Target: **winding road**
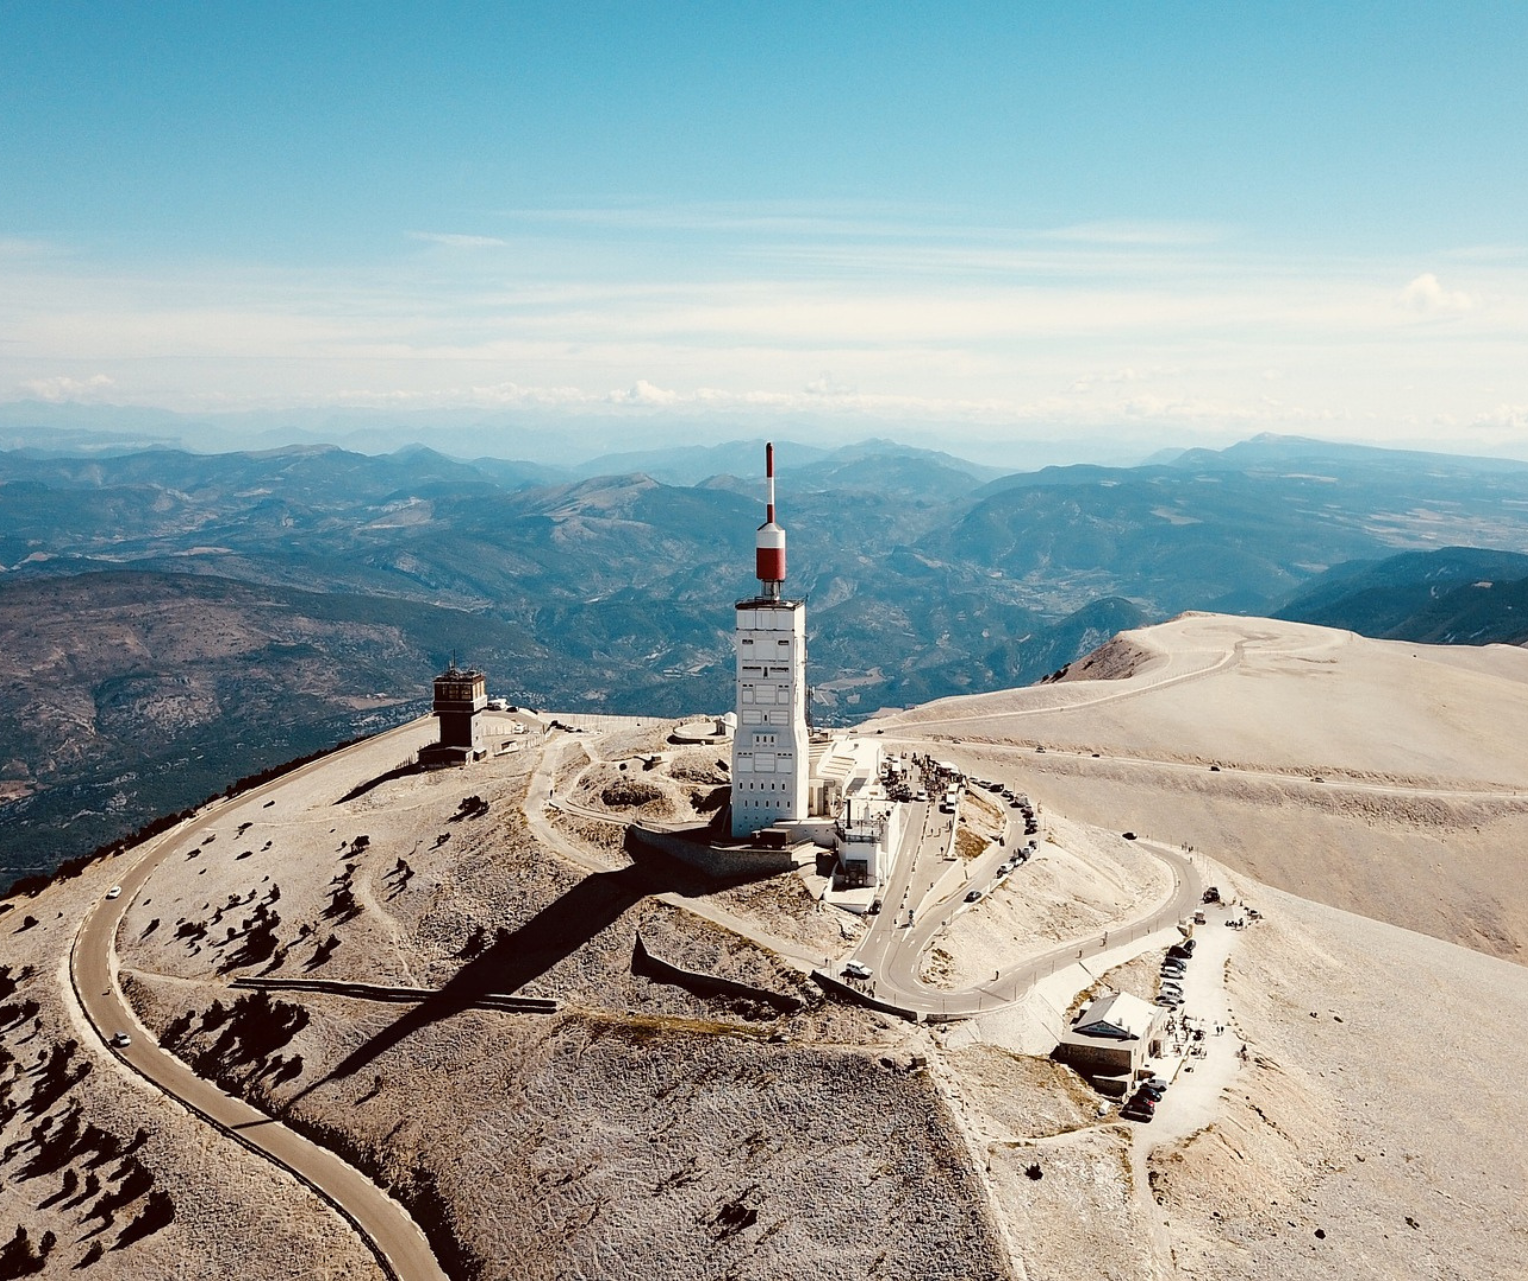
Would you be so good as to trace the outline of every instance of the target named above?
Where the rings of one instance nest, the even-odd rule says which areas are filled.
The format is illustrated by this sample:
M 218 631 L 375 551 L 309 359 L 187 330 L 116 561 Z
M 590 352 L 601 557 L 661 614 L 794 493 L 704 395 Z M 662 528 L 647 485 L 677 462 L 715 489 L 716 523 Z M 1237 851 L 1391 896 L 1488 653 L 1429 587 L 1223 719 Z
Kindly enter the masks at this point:
M 944 856 L 954 815 L 947 821 L 928 804 L 914 803 L 885 899 L 888 908 L 877 917 L 853 957 L 873 970 L 873 996 L 909 1012 L 955 1018 L 987 1014 L 1021 999 L 1039 980 L 1063 967 L 1120 947 L 1121 942 L 1147 937 L 1190 916 L 1200 902 L 1202 881 L 1189 859 L 1166 846 L 1146 840 L 1137 842 L 1169 867 L 1174 884 L 1167 898 L 1132 918 L 1091 936 L 1060 942 L 995 974 L 992 980 L 970 988 L 950 991 L 927 986 L 920 979 L 920 957 L 957 912 L 966 908 L 965 896 L 973 886 L 989 888 L 996 868 L 1012 851 L 995 843 L 971 864 L 950 863 Z M 1011 875 L 1023 876 L 1022 867 Z
M 152 1033 L 138 1022 L 117 982 L 116 933 L 133 898 L 174 845 L 298 777 L 332 763 L 340 753 L 332 753 L 260 787 L 215 805 L 145 846 L 137 859 L 120 875 L 121 897 L 97 901 L 81 921 L 70 952 L 70 977 L 74 993 L 89 1023 L 119 1061 L 222 1133 L 282 1167 L 323 1198 L 357 1230 L 372 1251 L 383 1274 L 397 1281 L 445 1281 L 446 1277 L 420 1228 L 396 1199 L 334 1154 L 195 1074 L 188 1066 L 158 1046 Z M 341 751 L 375 747 L 379 740 L 418 732 L 419 722 L 413 722 Z M 131 1045 L 122 1049 L 111 1044 L 111 1037 L 123 1030 L 131 1035 Z

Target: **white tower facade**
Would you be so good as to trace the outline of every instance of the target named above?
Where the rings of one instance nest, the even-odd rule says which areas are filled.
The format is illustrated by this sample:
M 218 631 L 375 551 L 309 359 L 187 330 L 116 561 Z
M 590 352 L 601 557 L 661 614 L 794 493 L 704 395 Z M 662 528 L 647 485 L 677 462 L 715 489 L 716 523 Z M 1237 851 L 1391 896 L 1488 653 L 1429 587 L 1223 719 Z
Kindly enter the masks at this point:
M 766 445 L 767 516 L 756 537 L 756 572 L 760 582 L 759 595 L 736 603 L 737 723 L 733 746 L 731 827 L 733 836 L 746 836 L 777 823 L 807 818 L 809 748 L 807 718 L 805 602 L 784 599 L 781 592 L 786 571 L 785 532 L 775 521 L 773 447 Z

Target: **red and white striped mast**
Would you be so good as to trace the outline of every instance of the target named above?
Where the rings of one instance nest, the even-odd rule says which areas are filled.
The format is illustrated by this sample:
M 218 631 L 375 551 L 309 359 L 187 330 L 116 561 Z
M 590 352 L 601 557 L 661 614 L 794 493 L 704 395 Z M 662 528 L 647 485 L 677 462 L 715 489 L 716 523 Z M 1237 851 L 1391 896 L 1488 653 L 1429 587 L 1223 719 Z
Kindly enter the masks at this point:
M 766 522 L 758 528 L 756 536 L 756 575 L 761 585 L 761 595 L 772 600 L 779 600 L 786 573 L 786 533 L 775 521 L 774 449 L 772 443 L 766 443 L 766 479 L 767 485 Z

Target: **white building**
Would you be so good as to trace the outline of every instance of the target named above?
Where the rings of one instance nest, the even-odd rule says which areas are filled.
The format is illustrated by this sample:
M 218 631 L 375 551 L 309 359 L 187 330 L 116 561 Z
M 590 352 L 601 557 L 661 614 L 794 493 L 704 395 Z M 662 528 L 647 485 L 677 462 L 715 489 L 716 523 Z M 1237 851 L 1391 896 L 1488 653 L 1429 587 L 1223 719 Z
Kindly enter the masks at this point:
M 734 836 L 746 836 L 776 824 L 798 822 L 807 818 L 809 747 L 806 713 L 805 602 L 783 599 L 781 592 L 786 570 L 785 531 L 775 523 L 773 445 L 766 445 L 767 519 L 756 535 L 756 572 L 761 586 L 757 596 L 736 603 L 736 733 L 733 741 L 731 830 Z

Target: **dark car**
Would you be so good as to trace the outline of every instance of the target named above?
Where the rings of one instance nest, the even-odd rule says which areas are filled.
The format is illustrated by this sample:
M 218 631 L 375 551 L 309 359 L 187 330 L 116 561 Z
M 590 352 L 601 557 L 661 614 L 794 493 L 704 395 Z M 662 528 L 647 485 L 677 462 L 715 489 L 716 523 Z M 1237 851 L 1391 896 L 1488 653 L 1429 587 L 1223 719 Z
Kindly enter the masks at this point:
M 1165 1094 L 1167 1087 L 1165 1082 L 1159 1082 L 1154 1079 L 1144 1083 L 1139 1087 L 1138 1096 L 1143 1096 L 1155 1102 L 1160 1101 Z
M 972 889 L 965 897 L 965 902 L 972 903 L 978 901 L 982 896 L 982 891 L 978 889 Z
M 1136 834 L 1132 831 L 1125 831 L 1122 835 L 1124 840 L 1131 841 L 1137 840 Z
M 1122 1110 L 1120 1115 L 1125 1119 L 1143 1123 L 1150 1123 L 1153 1119 L 1153 1109 L 1138 1104 L 1136 1099 L 1132 1099 Z

